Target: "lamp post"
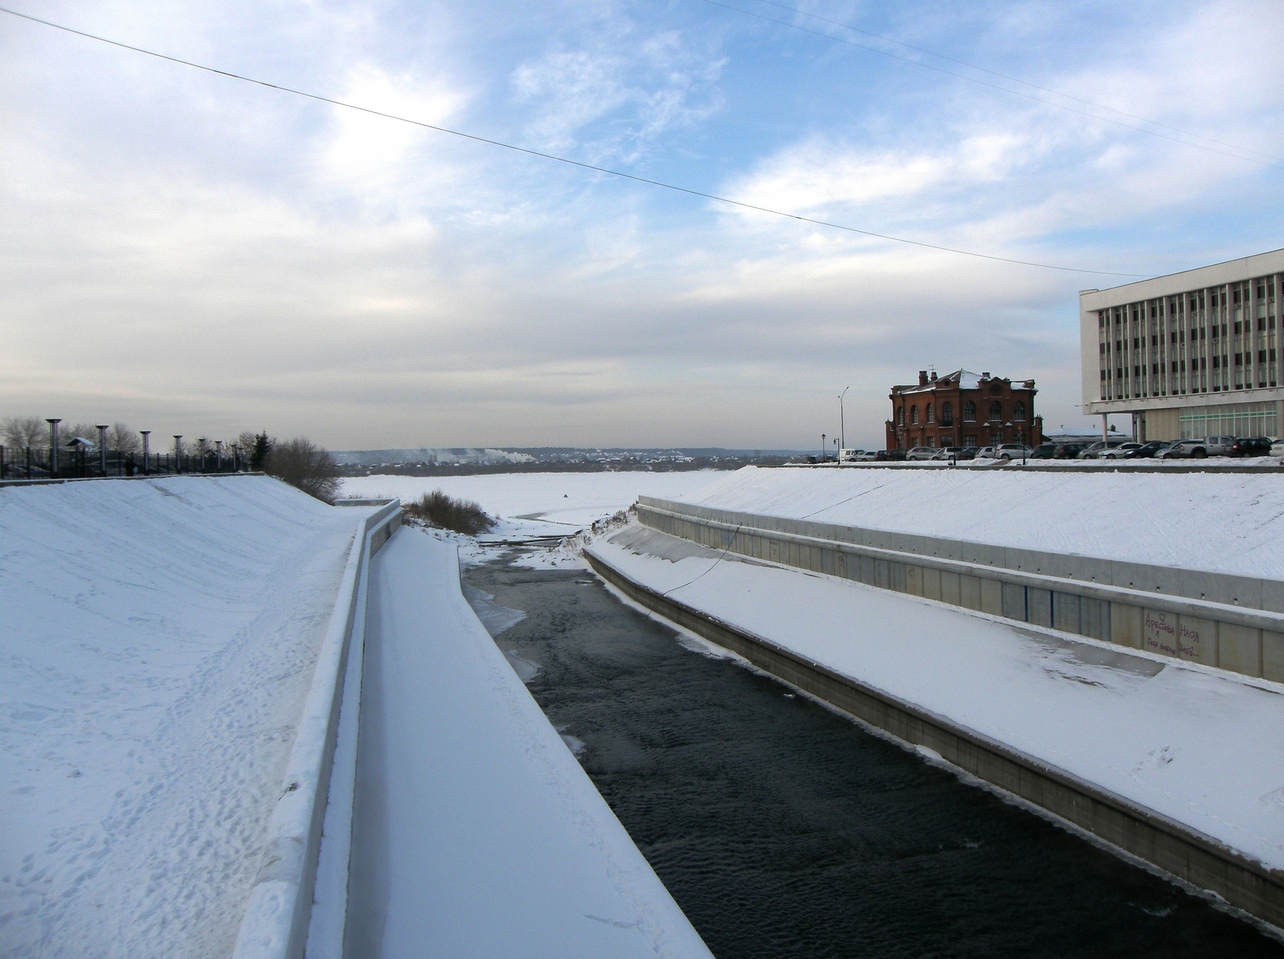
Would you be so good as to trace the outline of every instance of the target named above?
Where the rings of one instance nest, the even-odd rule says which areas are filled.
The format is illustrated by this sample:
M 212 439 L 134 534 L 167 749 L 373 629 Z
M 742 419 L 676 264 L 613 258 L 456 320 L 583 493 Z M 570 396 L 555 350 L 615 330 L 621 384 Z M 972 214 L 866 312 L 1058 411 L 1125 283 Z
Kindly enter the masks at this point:
M 143 447 L 143 467 L 144 475 L 149 475 L 149 467 L 148 463 L 149 451 L 149 440 L 150 430 L 142 430 L 140 433 L 142 437 Z
M 223 440 L 215 440 L 216 458 L 216 473 L 222 473 L 222 454 Z
M 61 421 L 61 418 L 45 418 L 50 427 L 50 446 L 49 469 L 51 477 L 56 477 L 58 473 L 58 425 Z
M 841 456 L 841 451 L 846 449 L 845 440 L 845 424 L 843 403 L 845 395 L 850 386 L 846 386 L 838 398 L 840 401 L 840 458 Z
M 103 424 L 96 424 L 96 428 L 99 433 L 99 466 L 101 475 L 106 476 L 106 432 L 109 427 Z
M 181 457 L 182 445 L 181 443 L 182 437 L 181 433 L 173 435 L 175 443 L 175 473 L 182 473 L 182 464 Z
M 826 441 L 827 435 L 822 432 L 822 443 L 820 451 L 821 454 L 820 459 L 822 465 L 825 461 L 827 445 Z

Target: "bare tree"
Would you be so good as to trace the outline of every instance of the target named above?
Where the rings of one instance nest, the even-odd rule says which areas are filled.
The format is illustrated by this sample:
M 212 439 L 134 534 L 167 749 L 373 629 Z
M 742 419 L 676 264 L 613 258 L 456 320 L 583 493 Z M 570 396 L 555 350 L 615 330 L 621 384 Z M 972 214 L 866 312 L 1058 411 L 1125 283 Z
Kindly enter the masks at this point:
M 0 426 L 0 434 L 3 438 L 5 445 L 16 449 L 31 446 L 42 446 L 47 444 L 48 432 L 48 424 L 37 417 L 15 417 L 7 417 Z
M 133 430 L 125 423 L 117 422 L 107 431 L 107 442 L 108 448 L 123 453 L 138 453 L 141 449 L 141 439 L 139 433 Z
M 267 472 L 327 503 L 333 503 L 341 487 L 341 483 L 336 463 L 327 451 L 304 437 L 298 437 L 287 441 L 275 443 L 267 457 L 265 468 Z

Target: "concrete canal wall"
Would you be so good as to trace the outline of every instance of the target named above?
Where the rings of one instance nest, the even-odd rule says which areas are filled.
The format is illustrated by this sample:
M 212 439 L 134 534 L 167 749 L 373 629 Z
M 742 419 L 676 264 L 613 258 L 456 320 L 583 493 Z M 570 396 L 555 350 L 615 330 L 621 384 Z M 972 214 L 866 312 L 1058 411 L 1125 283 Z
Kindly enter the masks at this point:
M 1173 876 L 1216 895 L 1273 926 L 1284 928 L 1284 874 L 1241 854 L 1227 844 L 1033 756 L 838 671 L 742 627 L 720 619 L 649 586 L 618 569 L 599 551 L 589 548 L 584 554 L 595 571 L 628 597 L 665 618 L 735 652 L 759 668 L 857 718 L 886 731 L 906 743 L 928 749 L 955 766 L 1057 816 L 1118 849 L 1154 865 Z
M 1046 552 L 717 509 L 642 496 L 637 503 L 638 520 L 645 526 L 710 547 L 963 607 L 1278 682 L 1284 682 L 1284 582 L 1273 580 Z

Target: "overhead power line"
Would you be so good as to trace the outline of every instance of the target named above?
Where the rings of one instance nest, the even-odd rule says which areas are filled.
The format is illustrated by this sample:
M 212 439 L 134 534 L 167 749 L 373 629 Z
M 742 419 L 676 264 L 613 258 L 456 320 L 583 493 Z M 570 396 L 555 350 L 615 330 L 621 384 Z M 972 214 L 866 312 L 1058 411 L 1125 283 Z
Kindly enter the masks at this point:
M 1099 110 L 1181 134 L 1172 136 L 1141 126 L 1115 119 L 951 70 L 911 57 L 900 55 L 875 46 L 804 26 L 717 0 L 701 0 L 707 4 L 832 41 L 856 47 L 886 57 L 1082 116 L 1169 141 L 1247 162 L 1270 166 L 1284 161 L 1282 157 L 1190 132 L 1174 126 L 1129 113 L 1083 98 L 1071 95 L 1006 74 L 814 14 L 771 0 L 760 1 L 801 16 L 975 70 Z M 1228 148 L 1229 152 L 1204 145 L 1205 143 Z
M 63 32 L 175 64 L 341 108 L 398 122 L 527 155 L 720 203 L 725 205 L 784 218 L 812 225 L 918 247 L 991 261 L 1071 273 L 1130 278 L 1143 278 L 1152 275 L 1077 268 L 985 253 L 916 240 L 779 210 L 695 189 L 613 169 L 398 115 L 267 81 L 111 39 L 0 6 L 0 12 Z

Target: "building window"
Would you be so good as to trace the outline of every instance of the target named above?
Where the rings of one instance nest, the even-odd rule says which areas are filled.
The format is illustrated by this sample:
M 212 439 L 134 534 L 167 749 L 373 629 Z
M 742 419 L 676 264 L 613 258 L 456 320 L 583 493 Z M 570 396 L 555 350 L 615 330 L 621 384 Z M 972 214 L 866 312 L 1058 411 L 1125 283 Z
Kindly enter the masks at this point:
M 964 423 L 972 423 L 976 421 L 976 407 L 973 402 L 968 401 L 963 404 L 962 417 Z
M 910 408 L 910 421 L 912 425 L 917 425 L 919 422 L 919 416 L 918 407 L 915 405 Z
M 942 403 L 941 418 L 941 422 L 942 426 L 949 427 L 953 427 L 953 412 L 952 405 L 949 401 Z
M 926 421 L 929 425 L 935 422 L 934 413 L 934 405 L 929 402 L 926 407 Z
M 1001 421 L 1002 417 L 1001 405 L 998 401 L 994 401 L 990 404 L 989 413 L 989 421 L 992 422 Z
M 1014 404 L 1013 411 L 1013 420 L 1019 422 L 1024 422 L 1026 418 L 1026 408 L 1024 402 L 1018 401 Z
M 904 427 L 904 408 L 903 406 L 897 409 L 896 414 L 897 426 Z

